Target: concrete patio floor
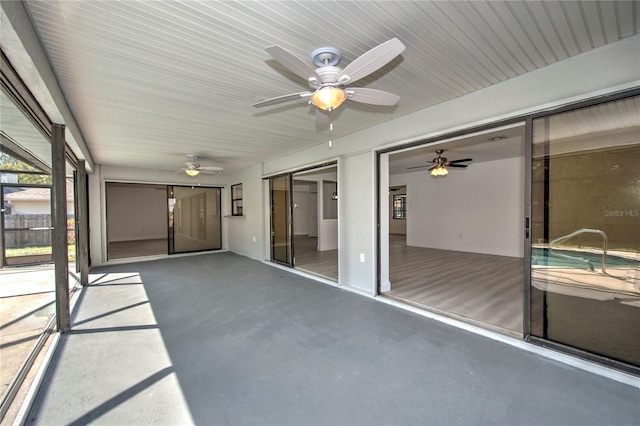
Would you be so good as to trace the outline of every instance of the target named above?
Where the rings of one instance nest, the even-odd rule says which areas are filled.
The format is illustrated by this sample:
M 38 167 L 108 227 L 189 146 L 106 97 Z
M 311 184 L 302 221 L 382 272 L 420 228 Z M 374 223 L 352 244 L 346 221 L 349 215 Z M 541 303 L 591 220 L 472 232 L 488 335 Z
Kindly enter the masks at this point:
M 29 424 L 271 424 L 275 425 L 334 424 L 417 424 L 421 425 L 484 424 L 570 425 L 637 424 L 640 414 L 640 389 L 365 297 L 362 297 L 228 252 L 109 266 L 92 270 L 92 285 L 81 291 L 74 314 L 72 331 L 63 335 L 33 406 L 24 421 Z
M 54 264 L 45 264 L 14 266 L 0 269 L 0 394 L 4 395 L 28 356 L 35 350 L 38 340 L 44 332 L 50 320 L 55 314 L 55 299 Z M 25 395 L 30 383 L 25 383 L 19 390 L 13 403 L 2 421 L 8 421 L 15 415 Z M 76 282 L 71 275 L 69 282 L 70 290 L 75 286 Z M 73 263 L 69 265 L 71 272 L 76 267 Z M 29 382 L 31 371 L 24 382 Z

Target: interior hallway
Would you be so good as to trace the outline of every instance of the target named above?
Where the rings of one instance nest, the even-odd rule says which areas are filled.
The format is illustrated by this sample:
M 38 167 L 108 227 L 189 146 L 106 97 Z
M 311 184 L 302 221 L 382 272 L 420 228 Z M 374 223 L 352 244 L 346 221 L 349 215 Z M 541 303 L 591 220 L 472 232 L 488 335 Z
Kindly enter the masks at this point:
M 93 284 L 82 291 L 73 318 L 73 331 L 63 335 L 34 407 L 26 420 L 27 424 L 84 424 L 95 421 L 104 424 L 448 424 L 635 424 L 640 416 L 640 389 L 364 297 L 231 253 L 216 253 L 96 268 L 91 275 Z

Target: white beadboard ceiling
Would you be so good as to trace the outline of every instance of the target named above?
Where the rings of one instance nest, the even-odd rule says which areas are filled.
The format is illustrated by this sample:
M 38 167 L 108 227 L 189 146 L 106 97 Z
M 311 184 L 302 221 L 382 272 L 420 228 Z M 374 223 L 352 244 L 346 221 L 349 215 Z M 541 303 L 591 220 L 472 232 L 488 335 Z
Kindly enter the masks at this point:
M 638 33 L 640 6 L 636 1 L 245 1 L 65 1 L 49 0 L 25 2 L 69 105 L 97 164 L 177 170 L 189 153 L 199 154 L 203 164 L 223 166 L 226 173 L 334 139 L 469 93 Z M 315 126 L 314 109 L 303 100 L 257 109 L 250 106 L 257 101 L 309 89 L 306 83 L 272 59 L 263 49 L 277 44 L 311 64 L 310 53 L 318 47 L 331 46 L 342 51 L 341 68 L 374 46 L 397 36 L 406 46 L 405 52 L 384 67 L 356 85 L 393 92 L 402 98 L 395 107 L 379 107 L 347 102 L 334 112 L 334 131 L 319 131 Z

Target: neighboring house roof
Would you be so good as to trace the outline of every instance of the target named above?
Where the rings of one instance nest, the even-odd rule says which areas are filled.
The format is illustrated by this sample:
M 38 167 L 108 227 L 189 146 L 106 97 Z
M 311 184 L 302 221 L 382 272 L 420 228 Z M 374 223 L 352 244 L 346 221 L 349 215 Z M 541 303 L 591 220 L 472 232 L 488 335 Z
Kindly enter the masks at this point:
M 4 200 L 15 201 L 50 201 L 50 188 L 28 187 L 4 187 L 5 194 L 4 195 Z M 71 182 L 67 182 L 66 188 L 67 200 L 69 201 L 73 200 L 73 186 Z

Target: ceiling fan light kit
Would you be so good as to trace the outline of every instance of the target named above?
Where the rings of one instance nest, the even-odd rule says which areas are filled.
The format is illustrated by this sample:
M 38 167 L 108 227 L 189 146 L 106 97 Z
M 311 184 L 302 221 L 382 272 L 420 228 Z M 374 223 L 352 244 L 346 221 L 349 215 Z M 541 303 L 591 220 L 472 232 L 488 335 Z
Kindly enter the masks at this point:
M 444 177 L 448 174 L 448 170 L 443 166 L 438 166 L 431 171 L 431 176 L 435 177 L 436 178 L 440 178 Z
M 311 102 L 317 107 L 327 111 L 330 111 L 340 106 L 347 97 L 345 91 L 340 88 L 336 87 L 324 87 L 319 89 L 313 94 L 311 98 Z
M 192 177 L 194 177 L 200 174 L 200 170 L 194 169 L 186 169 L 185 172 L 188 175 Z

